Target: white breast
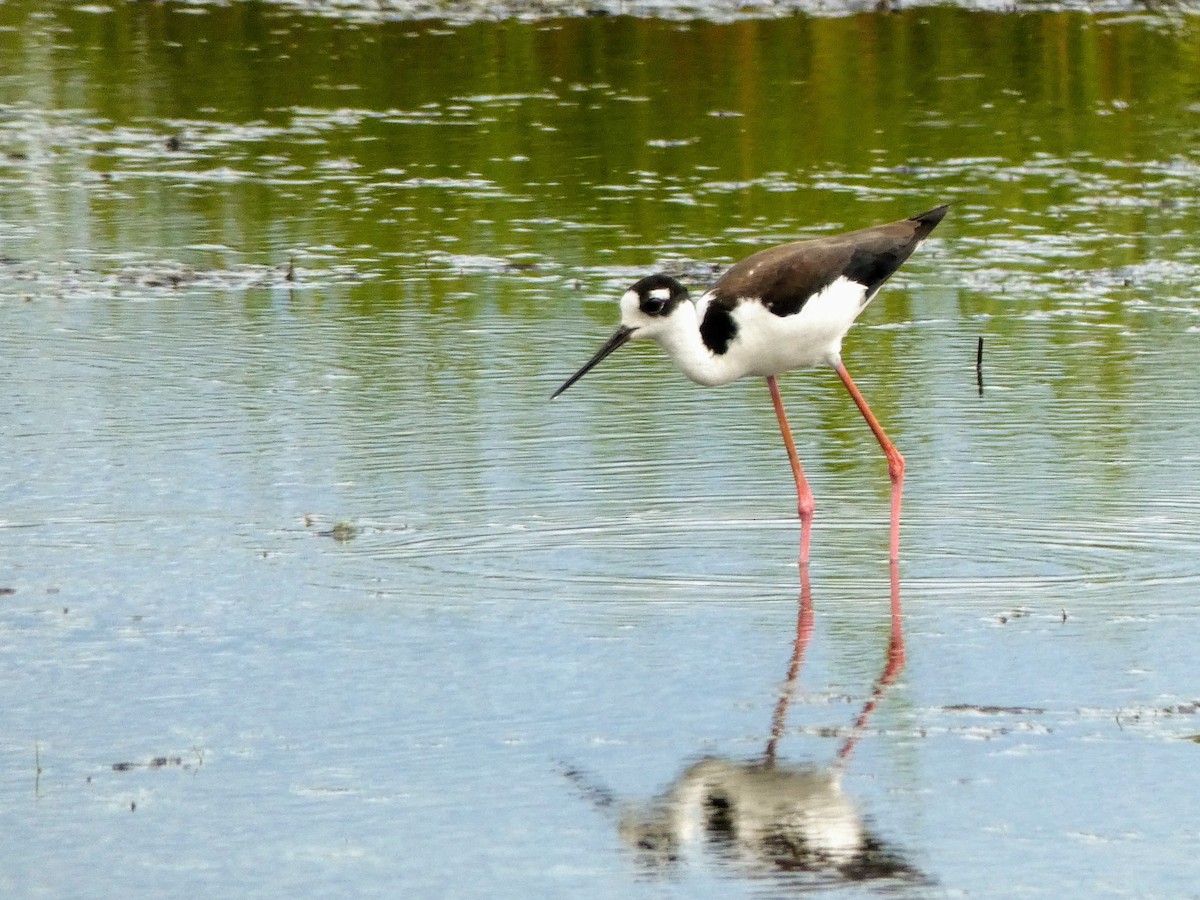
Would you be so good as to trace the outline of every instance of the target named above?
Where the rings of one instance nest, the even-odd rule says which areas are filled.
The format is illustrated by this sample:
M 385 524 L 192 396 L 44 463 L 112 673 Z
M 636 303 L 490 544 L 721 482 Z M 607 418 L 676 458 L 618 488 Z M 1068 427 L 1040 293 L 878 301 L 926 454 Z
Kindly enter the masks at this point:
M 841 277 L 807 301 L 797 314 L 778 317 L 755 300 L 745 300 L 732 311 L 738 330 L 726 354 L 722 368 L 732 373 L 728 380 L 751 375 L 760 376 L 775 375 L 795 369 L 832 365 L 838 361 L 843 338 L 865 306 L 866 286 Z M 705 303 L 707 295 L 700 300 Z

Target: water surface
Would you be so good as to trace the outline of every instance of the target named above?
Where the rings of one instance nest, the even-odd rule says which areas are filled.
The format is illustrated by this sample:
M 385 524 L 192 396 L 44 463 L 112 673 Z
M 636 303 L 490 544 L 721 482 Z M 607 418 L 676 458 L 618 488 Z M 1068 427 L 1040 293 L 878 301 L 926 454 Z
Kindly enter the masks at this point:
M 1197 587 L 1200 583 L 1200 434 L 1195 360 L 1200 274 L 1200 34 L 1187 15 L 983 14 L 941 7 L 892 15 L 711 22 L 614 17 L 470 23 L 343 19 L 272 6 L 53 6 L 0 6 L 0 590 L 4 738 L 0 744 L 0 887 L 17 896 L 341 895 L 775 896 L 809 889 L 947 896 L 1186 896 L 1196 884 Z M 783 388 L 818 504 L 809 595 L 800 590 L 792 485 L 764 386 L 752 380 L 709 391 L 690 385 L 651 347 L 626 348 L 553 404 L 548 394 L 612 332 L 620 290 L 644 272 L 666 268 L 702 288 L 721 267 L 765 244 L 903 217 L 947 200 L 953 212 L 873 304 L 846 343 L 845 360 L 908 461 L 902 564 L 894 586 L 886 563 L 887 476 L 877 447 L 831 372 L 788 375 Z M 748 796 L 767 754 L 809 818 L 862 823 L 894 867 L 869 876 L 796 853 L 793 832 L 742 845 L 710 817 L 690 843 L 662 817 L 690 786 Z M 978 337 L 984 337 L 983 394 L 974 372 Z

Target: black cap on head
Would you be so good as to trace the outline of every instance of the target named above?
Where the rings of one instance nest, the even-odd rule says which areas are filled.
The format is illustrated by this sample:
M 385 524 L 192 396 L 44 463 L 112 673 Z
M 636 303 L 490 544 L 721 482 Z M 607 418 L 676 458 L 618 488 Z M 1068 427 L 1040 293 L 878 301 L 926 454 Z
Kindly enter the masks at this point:
M 663 274 L 656 274 L 642 278 L 628 289 L 638 295 L 640 311 L 649 316 L 668 316 L 680 303 L 688 298 L 688 291 L 678 280 Z

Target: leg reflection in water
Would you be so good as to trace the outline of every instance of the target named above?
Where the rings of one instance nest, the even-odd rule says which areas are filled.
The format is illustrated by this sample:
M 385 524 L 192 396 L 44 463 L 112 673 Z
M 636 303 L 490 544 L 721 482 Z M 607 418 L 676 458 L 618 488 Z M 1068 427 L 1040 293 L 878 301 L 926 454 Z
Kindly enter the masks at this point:
M 620 837 L 644 866 L 664 874 L 676 870 L 685 860 L 707 855 L 736 875 L 814 885 L 894 879 L 909 884 L 927 884 L 927 879 L 905 859 L 904 855 L 871 830 L 852 799 L 843 792 L 842 777 L 854 749 L 865 732 L 871 715 L 905 664 L 898 570 L 894 562 L 891 567 L 891 631 L 882 672 L 830 765 L 820 766 L 779 762 L 778 752 L 788 713 L 814 627 L 814 611 L 807 570 L 802 565 L 798 620 L 785 686 L 774 711 L 771 732 L 763 758 L 749 762 L 711 756 L 688 765 L 663 794 L 648 803 L 626 806 L 619 819 Z M 611 795 L 586 786 L 578 773 L 568 773 L 594 800 L 603 795 L 603 806 L 611 809 L 619 806 Z

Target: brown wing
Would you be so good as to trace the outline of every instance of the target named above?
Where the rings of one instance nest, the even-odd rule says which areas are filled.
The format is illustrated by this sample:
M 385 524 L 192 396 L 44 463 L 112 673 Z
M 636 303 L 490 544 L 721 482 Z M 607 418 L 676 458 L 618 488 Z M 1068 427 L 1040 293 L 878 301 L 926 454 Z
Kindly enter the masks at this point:
M 774 314 L 784 316 L 798 313 L 807 300 L 842 276 L 866 287 L 865 300 L 869 300 L 943 218 L 949 207 L 943 205 L 922 214 L 900 221 L 834 236 L 785 244 L 761 251 L 734 265 L 713 286 L 713 303 L 729 310 L 741 298 L 756 297 Z

